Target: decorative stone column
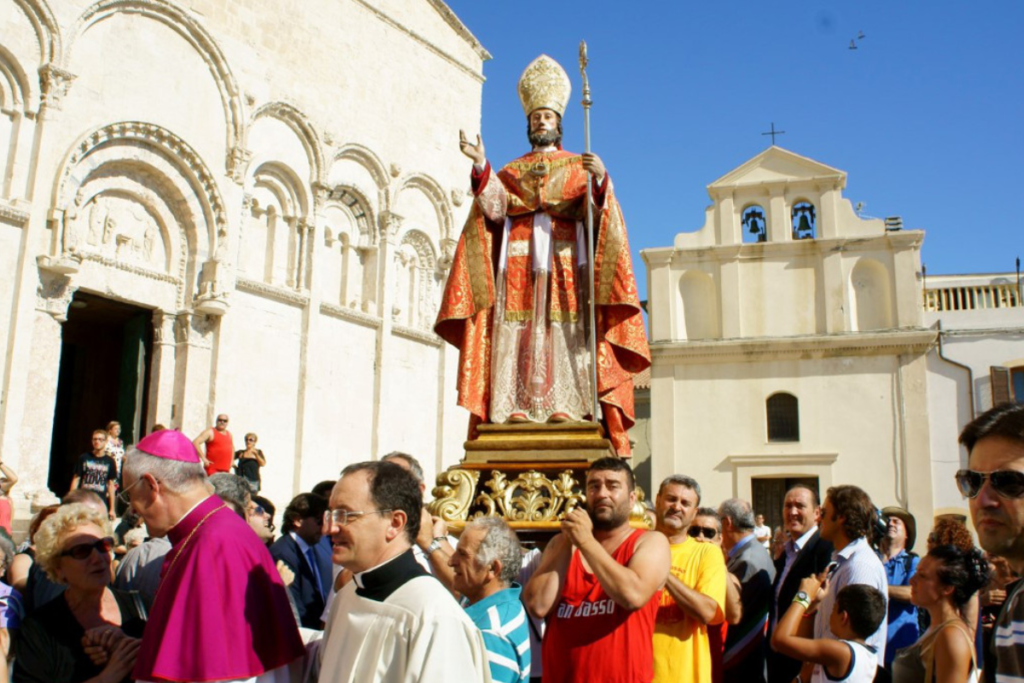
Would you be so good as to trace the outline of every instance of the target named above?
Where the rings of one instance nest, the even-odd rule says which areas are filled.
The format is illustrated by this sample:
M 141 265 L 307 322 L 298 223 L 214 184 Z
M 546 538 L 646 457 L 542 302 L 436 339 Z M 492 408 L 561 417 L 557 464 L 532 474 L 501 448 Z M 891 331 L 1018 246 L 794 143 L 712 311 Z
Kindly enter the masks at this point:
M 177 428 L 187 434 L 197 434 L 210 425 L 215 411 L 212 378 L 212 356 L 213 342 L 219 318 L 199 314 L 189 311 L 181 311 L 175 317 L 173 327 L 175 348 L 174 397 L 170 427 Z
M 36 309 L 32 329 L 32 339 L 25 391 L 18 451 L 23 455 L 15 465 L 20 476 L 19 487 L 22 494 L 27 496 L 33 509 L 57 502 L 57 497 L 47 488 L 55 406 L 58 387 L 62 346 L 62 323 L 67 321 L 68 309 L 77 287 L 67 276 L 40 271 L 36 299 Z
M 144 426 L 147 433 L 157 423 L 169 426 L 173 423 L 172 415 L 174 399 L 176 350 L 175 329 L 176 317 L 174 313 L 158 310 L 153 312 L 153 342 L 150 372 L 149 412 L 153 422 Z
M 394 256 L 403 217 L 390 211 L 382 211 L 379 216 L 377 228 L 376 278 L 375 290 L 379 313 L 382 323 L 377 331 L 376 350 L 376 361 L 374 374 L 373 421 L 371 435 L 371 457 L 378 457 L 381 406 L 391 406 L 382 379 L 382 368 L 386 367 L 391 354 L 393 321 L 391 313 L 394 303 L 394 289 L 389 281 L 390 270 L 388 266 Z

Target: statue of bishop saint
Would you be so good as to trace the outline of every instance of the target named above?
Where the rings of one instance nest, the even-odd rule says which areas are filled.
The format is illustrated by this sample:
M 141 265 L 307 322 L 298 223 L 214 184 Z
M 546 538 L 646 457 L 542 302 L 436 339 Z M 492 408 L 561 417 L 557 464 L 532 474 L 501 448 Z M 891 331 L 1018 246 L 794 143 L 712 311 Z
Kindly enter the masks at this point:
M 480 136 L 474 144 L 461 132 L 460 148 L 473 162 L 471 179 L 475 200 L 459 240 L 435 326 L 436 334 L 460 350 L 458 369 L 458 404 L 470 410 L 470 439 L 475 438 L 480 423 L 565 422 L 591 419 L 588 295 L 588 253 L 585 222 L 587 173 L 591 176 L 595 242 L 594 282 L 596 319 L 598 393 L 606 431 L 616 452 L 625 458 L 631 454 L 627 431 L 634 423 L 633 375 L 650 366 L 650 355 L 638 297 L 624 219 L 603 162 L 594 154 L 577 155 L 561 149 L 562 119 L 571 91 L 569 78 L 558 62 L 543 54 L 525 68 L 517 88 L 526 118 L 531 151 L 495 172 L 487 160 Z

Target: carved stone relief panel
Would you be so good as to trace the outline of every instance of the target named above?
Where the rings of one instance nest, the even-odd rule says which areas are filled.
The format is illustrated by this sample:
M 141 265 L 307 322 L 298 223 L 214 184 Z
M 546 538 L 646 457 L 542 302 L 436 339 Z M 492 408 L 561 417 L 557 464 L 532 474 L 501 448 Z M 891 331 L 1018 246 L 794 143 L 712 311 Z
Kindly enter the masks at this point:
M 79 208 L 77 197 L 75 204 L 66 211 L 65 218 L 66 250 L 97 254 L 124 263 L 139 265 L 161 271 L 166 271 L 167 257 L 167 241 L 165 233 L 156 216 L 143 204 L 130 195 L 103 194 L 93 198 Z

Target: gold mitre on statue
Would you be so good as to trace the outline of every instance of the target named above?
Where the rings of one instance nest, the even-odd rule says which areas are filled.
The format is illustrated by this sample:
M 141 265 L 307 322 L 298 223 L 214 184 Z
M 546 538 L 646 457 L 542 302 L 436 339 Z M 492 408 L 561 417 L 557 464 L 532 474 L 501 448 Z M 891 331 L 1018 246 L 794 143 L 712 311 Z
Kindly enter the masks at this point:
M 528 65 L 520 77 L 518 84 L 518 94 L 527 118 L 535 109 L 544 108 L 553 110 L 563 117 L 571 92 L 571 83 L 565 70 L 554 60 L 543 53 Z

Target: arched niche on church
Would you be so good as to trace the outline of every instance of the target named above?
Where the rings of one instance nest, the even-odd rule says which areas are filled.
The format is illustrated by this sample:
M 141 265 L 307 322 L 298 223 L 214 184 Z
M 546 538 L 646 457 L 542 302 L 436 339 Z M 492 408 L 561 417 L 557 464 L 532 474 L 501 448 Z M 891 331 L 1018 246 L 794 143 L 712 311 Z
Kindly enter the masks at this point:
M 876 259 L 864 257 L 858 260 L 850 275 L 851 323 L 854 331 L 884 330 L 895 327 L 894 309 L 889 270 Z
M 426 232 L 416 226 L 404 232 L 395 253 L 393 282 L 395 289 L 392 312 L 394 322 L 407 327 L 428 330 L 432 328 L 439 303 L 442 273 L 438 269 L 437 249 Z
M 324 225 L 324 240 L 318 246 L 317 262 L 320 269 L 321 300 L 344 307 L 366 311 L 367 298 L 364 291 L 367 273 L 372 271 L 372 261 L 375 256 L 373 247 L 374 237 L 372 231 L 373 220 L 365 196 L 354 188 L 339 186 L 331 190 L 321 212 Z
M 715 283 L 710 275 L 698 270 L 690 270 L 683 273 L 680 279 L 679 285 L 682 307 L 682 328 L 679 332 L 679 339 L 690 340 L 712 339 L 721 337 L 721 331 Z
M 792 236 L 793 240 L 814 239 L 818 236 L 817 225 L 818 212 L 814 204 L 805 199 L 798 199 L 792 203 L 791 214 Z
M 7 198 L 12 196 L 11 182 L 13 178 L 14 165 L 19 153 L 20 130 L 25 119 L 25 114 L 29 112 L 29 101 L 32 97 L 30 82 L 22 66 L 13 54 L 0 43 L 0 197 Z
M 252 175 L 248 206 L 242 228 L 241 242 L 240 269 L 245 277 L 280 286 L 302 288 L 304 284 L 301 279 L 305 263 L 304 248 L 307 231 L 308 199 L 303 183 L 293 169 L 279 162 L 262 163 Z
M 453 220 L 444 191 L 436 181 L 424 175 L 412 175 L 401 180 L 396 190 L 392 210 L 407 223 L 417 225 L 419 230 L 427 235 L 432 243 L 438 244 L 443 240 L 451 237 L 453 230 Z
M 751 204 L 744 207 L 740 214 L 742 235 L 742 243 L 762 243 L 767 241 L 768 233 L 768 213 L 762 205 L 758 204 Z
M 189 307 L 198 291 L 198 279 L 204 263 L 219 256 L 226 247 L 226 218 L 213 176 L 198 155 L 188 145 L 168 131 L 151 124 L 128 122 L 113 124 L 90 133 L 73 146 L 57 176 L 50 222 L 53 237 L 50 250 L 51 256 L 90 262 L 98 265 L 79 277 L 91 277 L 90 287 L 104 292 L 103 273 L 118 270 L 141 276 L 140 286 L 120 295 L 171 310 Z M 223 282 L 207 282 L 212 294 L 223 290 Z M 164 292 L 156 299 L 145 299 L 172 287 L 171 301 Z

